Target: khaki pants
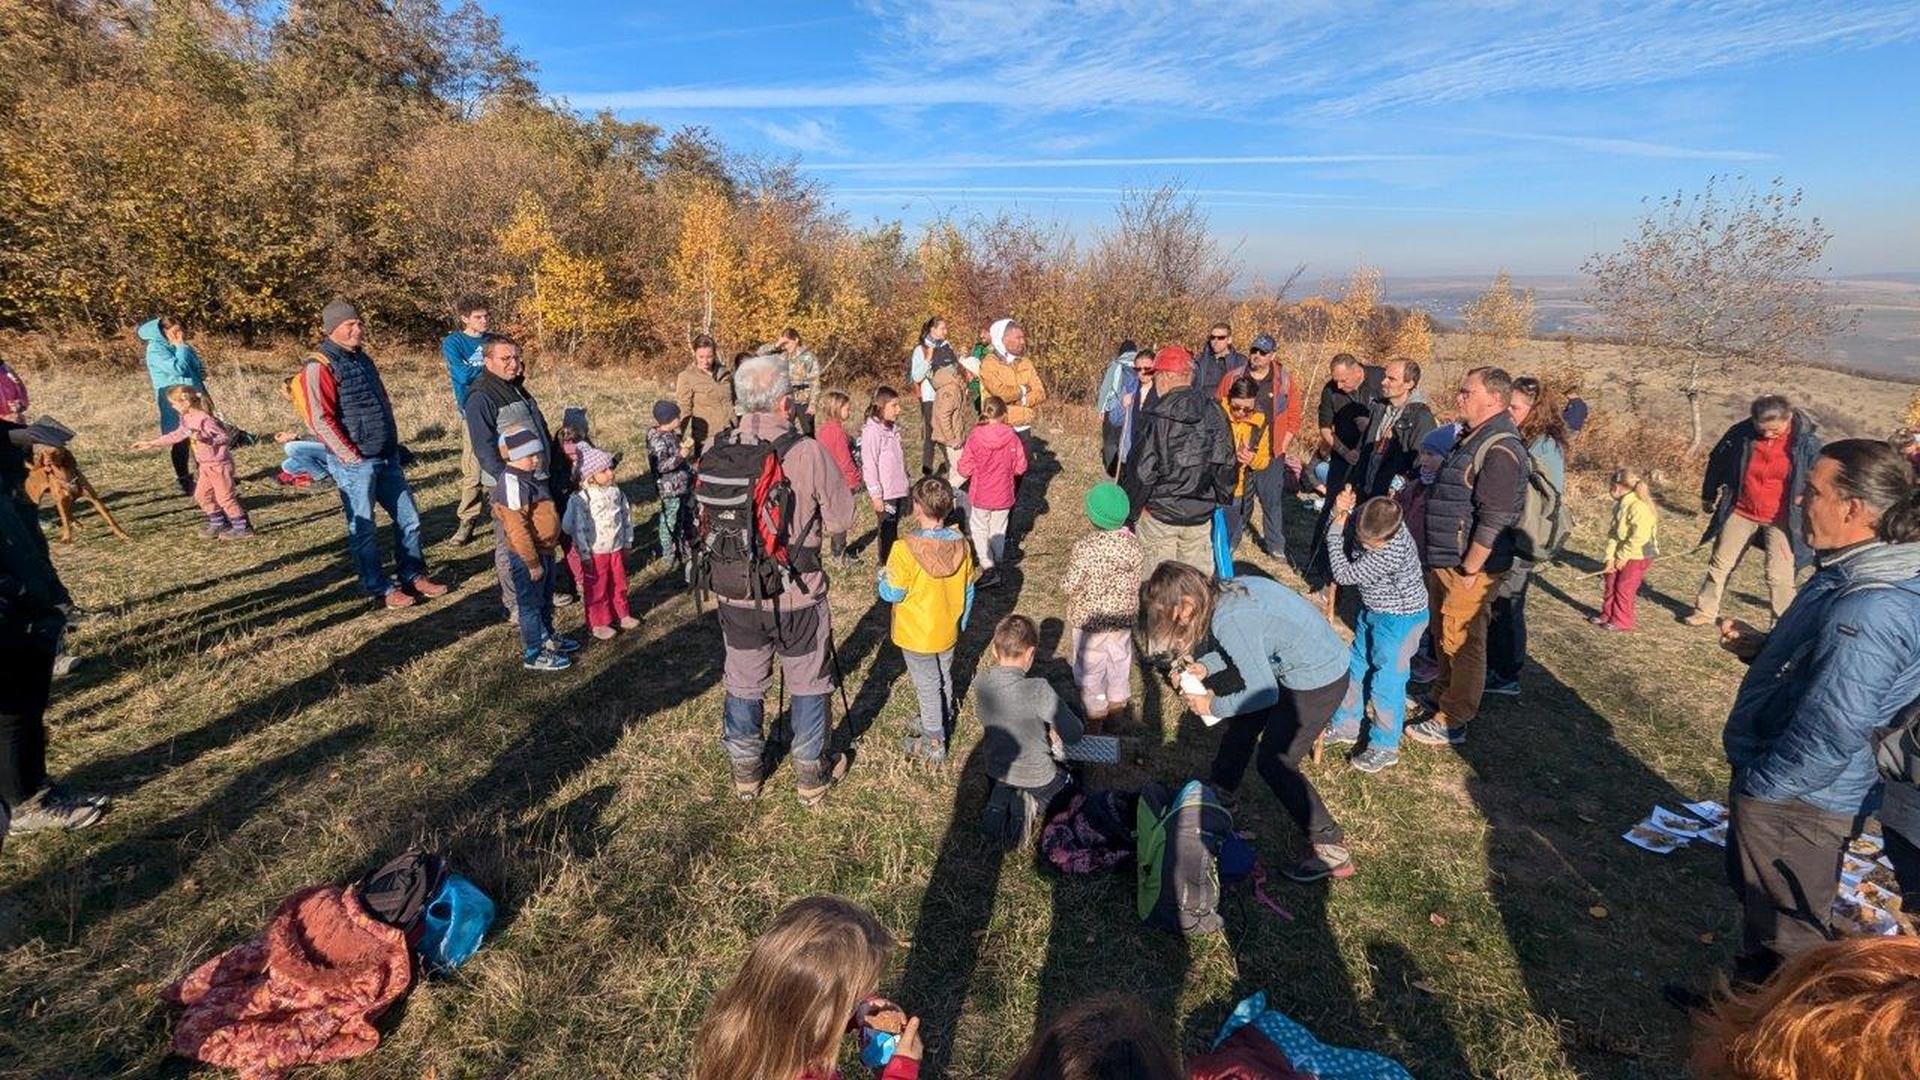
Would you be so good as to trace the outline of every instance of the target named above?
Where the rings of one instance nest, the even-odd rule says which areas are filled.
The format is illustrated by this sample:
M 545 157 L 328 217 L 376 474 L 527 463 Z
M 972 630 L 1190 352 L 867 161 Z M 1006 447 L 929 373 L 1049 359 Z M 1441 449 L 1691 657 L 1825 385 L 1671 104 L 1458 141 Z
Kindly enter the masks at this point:
M 1211 521 L 1193 525 L 1172 525 L 1159 522 L 1149 513 L 1141 513 L 1136 528 L 1145 553 L 1143 573 L 1149 577 L 1162 561 L 1184 562 L 1211 577 L 1215 570 L 1212 543 L 1212 526 Z
M 460 443 L 461 455 L 461 469 L 458 484 L 459 501 L 456 512 L 456 524 L 478 526 L 487 522 L 491 515 L 487 502 L 487 493 L 463 416 L 457 416 L 454 428 Z
M 1695 610 L 1709 618 L 1718 616 L 1727 580 L 1758 532 L 1765 549 L 1765 575 L 1769 593 L 1769 605 L 1776 619 L 1784 613 L 1795 597 L 1795 560 L 1790 539 L 1785 529 L 1753 521 L 1733 512 L 1722 527 L 1711 554 L 1706 577 L 1702 583 L 1695 602 Z
M 1507 572 L 1483 572 L 1468 579 L 1456 568 L 1430 570 L 1426 576 L 1430 599 L 1430 625 L 1438 671 L 1432 690 L 1439 718 L 1449 728 L 1462 728 L 1476 718 L 1483 696 L 1487 665 L 1487 642 L 1492 600 Z

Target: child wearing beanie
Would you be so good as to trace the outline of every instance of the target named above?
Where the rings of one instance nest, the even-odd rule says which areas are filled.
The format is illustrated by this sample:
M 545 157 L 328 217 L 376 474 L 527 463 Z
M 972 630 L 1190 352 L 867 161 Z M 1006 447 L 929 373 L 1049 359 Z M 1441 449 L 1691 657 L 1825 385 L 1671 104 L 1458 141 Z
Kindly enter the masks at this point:
M 614 637 L 616 628 L 632 630 L 641 624 L 630 612 L 625 558 L 633 536 L 630 505 L 616 483 L 613 455 L 584 441 L 578 445 L 577 458 L 582 484 L 570 497 L 561 522 L 563 532 L 571 538 L 580 563 L 579 585 L 591 634 L 598 640 Z
M 1123 716 L 1130 710 L 1130 679 L 1134 664 L 1133 635 L 1138 610 L 1140 585 L 1146 572 L 1144 547 L 1128 525 L 1132 506 L 1120 485 L 1105 481 L 1090 489 L 1085 499 L 1086 514 L 1094 530 L 1077 542 L 1071 552 L 1061 589 L 1066 597 L 1073 671 L 1090 726 Z
M 653 404 L 654 426 L 648 430 L 646 438 L 647 452 L 661 502 L 657 525 L 662 559 L 669 561 L 671 569 L 679 570 L 687 560 L 684 540 L 686 533 L 686 502 L 693 485 L 693 471 L 688 459 L 689 445 L 682 432 L 683 419 L 680 408 L 675 402 L 662 399 Z

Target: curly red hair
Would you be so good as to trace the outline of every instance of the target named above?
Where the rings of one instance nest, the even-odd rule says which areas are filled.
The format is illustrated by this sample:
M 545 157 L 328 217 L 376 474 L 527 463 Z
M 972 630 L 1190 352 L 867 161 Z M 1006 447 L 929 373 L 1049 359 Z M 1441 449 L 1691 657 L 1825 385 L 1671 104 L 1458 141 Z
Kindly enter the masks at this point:
M 1820 945 L 1792 959 L 1761 987 L 1724 997 L 1701 1021 L 1693 1059 L 1694 1072 L 1705 1080 L 1873 1080 L 1920 1075 L 1920 937 L 1854 937 Z

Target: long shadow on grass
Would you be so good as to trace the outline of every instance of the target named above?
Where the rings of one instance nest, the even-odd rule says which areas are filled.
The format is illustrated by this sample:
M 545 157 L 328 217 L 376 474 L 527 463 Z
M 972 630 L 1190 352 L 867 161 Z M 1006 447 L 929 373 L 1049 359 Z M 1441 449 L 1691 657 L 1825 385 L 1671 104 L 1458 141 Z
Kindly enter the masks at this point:
M 1536 1014 L 1556 1028 L 1565 1054 L 1583 1077 L 1639 1078 L 1681 1074 L 1669 1042 L 1681 1031 L 1681 1017 L 1660 1002 L 1661 981 L 1689 974 L 1718 960 L 1695 946 L 1704 927 L 1718 927 L 1726 907 L 1720 850 L 1701 841 L 1664 858 L 1629 845 L 1620 835 L 1658 804 L 1677 811 L 1682 803 L 1714 793 L 1678 791 L 1619 742 L 1610 722 L 1543 664 L 1520 704 L 1490 703 L 1459 752 L 1469 766 L 1468 790 L 1488 825 L 1489 891 L 1499 911 Z

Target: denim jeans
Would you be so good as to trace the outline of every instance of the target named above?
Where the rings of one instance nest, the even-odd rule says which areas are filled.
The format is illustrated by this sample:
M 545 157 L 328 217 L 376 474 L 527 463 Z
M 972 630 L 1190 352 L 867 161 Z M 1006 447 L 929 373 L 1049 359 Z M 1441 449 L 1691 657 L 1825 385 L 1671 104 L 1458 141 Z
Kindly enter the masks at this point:
M 923 653 L 902 649 L 902 655 L 918 700 L 920 726 L 924 735 L 945 746 L 949 727 L 956 714 L 952 668 L 954 651 L 949 649 L 937 654 Z
M 1368 742 L 1369 749 L 1397 750 L 1404 719 L 1405 696 L 1411 661 L 1429 620 L 1429 613 L 1390 614 L 1364 609 L 1359 614 L 1351 653 L 1348 689 L 1330 727 L 1336 738 L 1357 738 L 1368 699 L 1373 703 L 1374 718 Z
M 420 521 L 416 503 L 396 458 L 365 459 L 352 465 L 329 456 L 327 466 L 337 484 L 348 525 L 348 548 L 363 589 L 373 596 L 382 596 L 395 587 L 395 582 L 385 574 L 380 557 L 374 513 L 375 506 L 385 509 L 393 523 L 397 580 L 403 585 L 427 573 L 420 540 Z
M 295 440 L 283 444 L 284 459 L 281 465 L 281 470 L 289 473 L 306 475 L 317 481 L 330 479 L 332 471 L 330 464 L 331 456 L 322 443 L 311 440 Z
M 1284 487 L 1287 470 L 1284 458 L 1276 457 L 1266 469 L 1248 472 L 1246 482 L 1248 491 L 1238 529 L 1233 535 L 1236 547 L 1241 533 L 1250 524 L 1252 504 L 1257 499 L 1261 509 L 1261 525 L 1259 536 L 1264 552 L 1275 559 L 1285 559 L 1286 544 L 1283 526 L 1284 509 L 1287 498 Z
M 537 651 L 552 634 L 554 559 L 552 553 L 541 553 L 540 558 L 541 577 L 537 581 L 532 578 L 529 565 L 516 554 L 509 551 L 507 559 L 514 596 L 514 610 L 524 650 L 529 654 Z

